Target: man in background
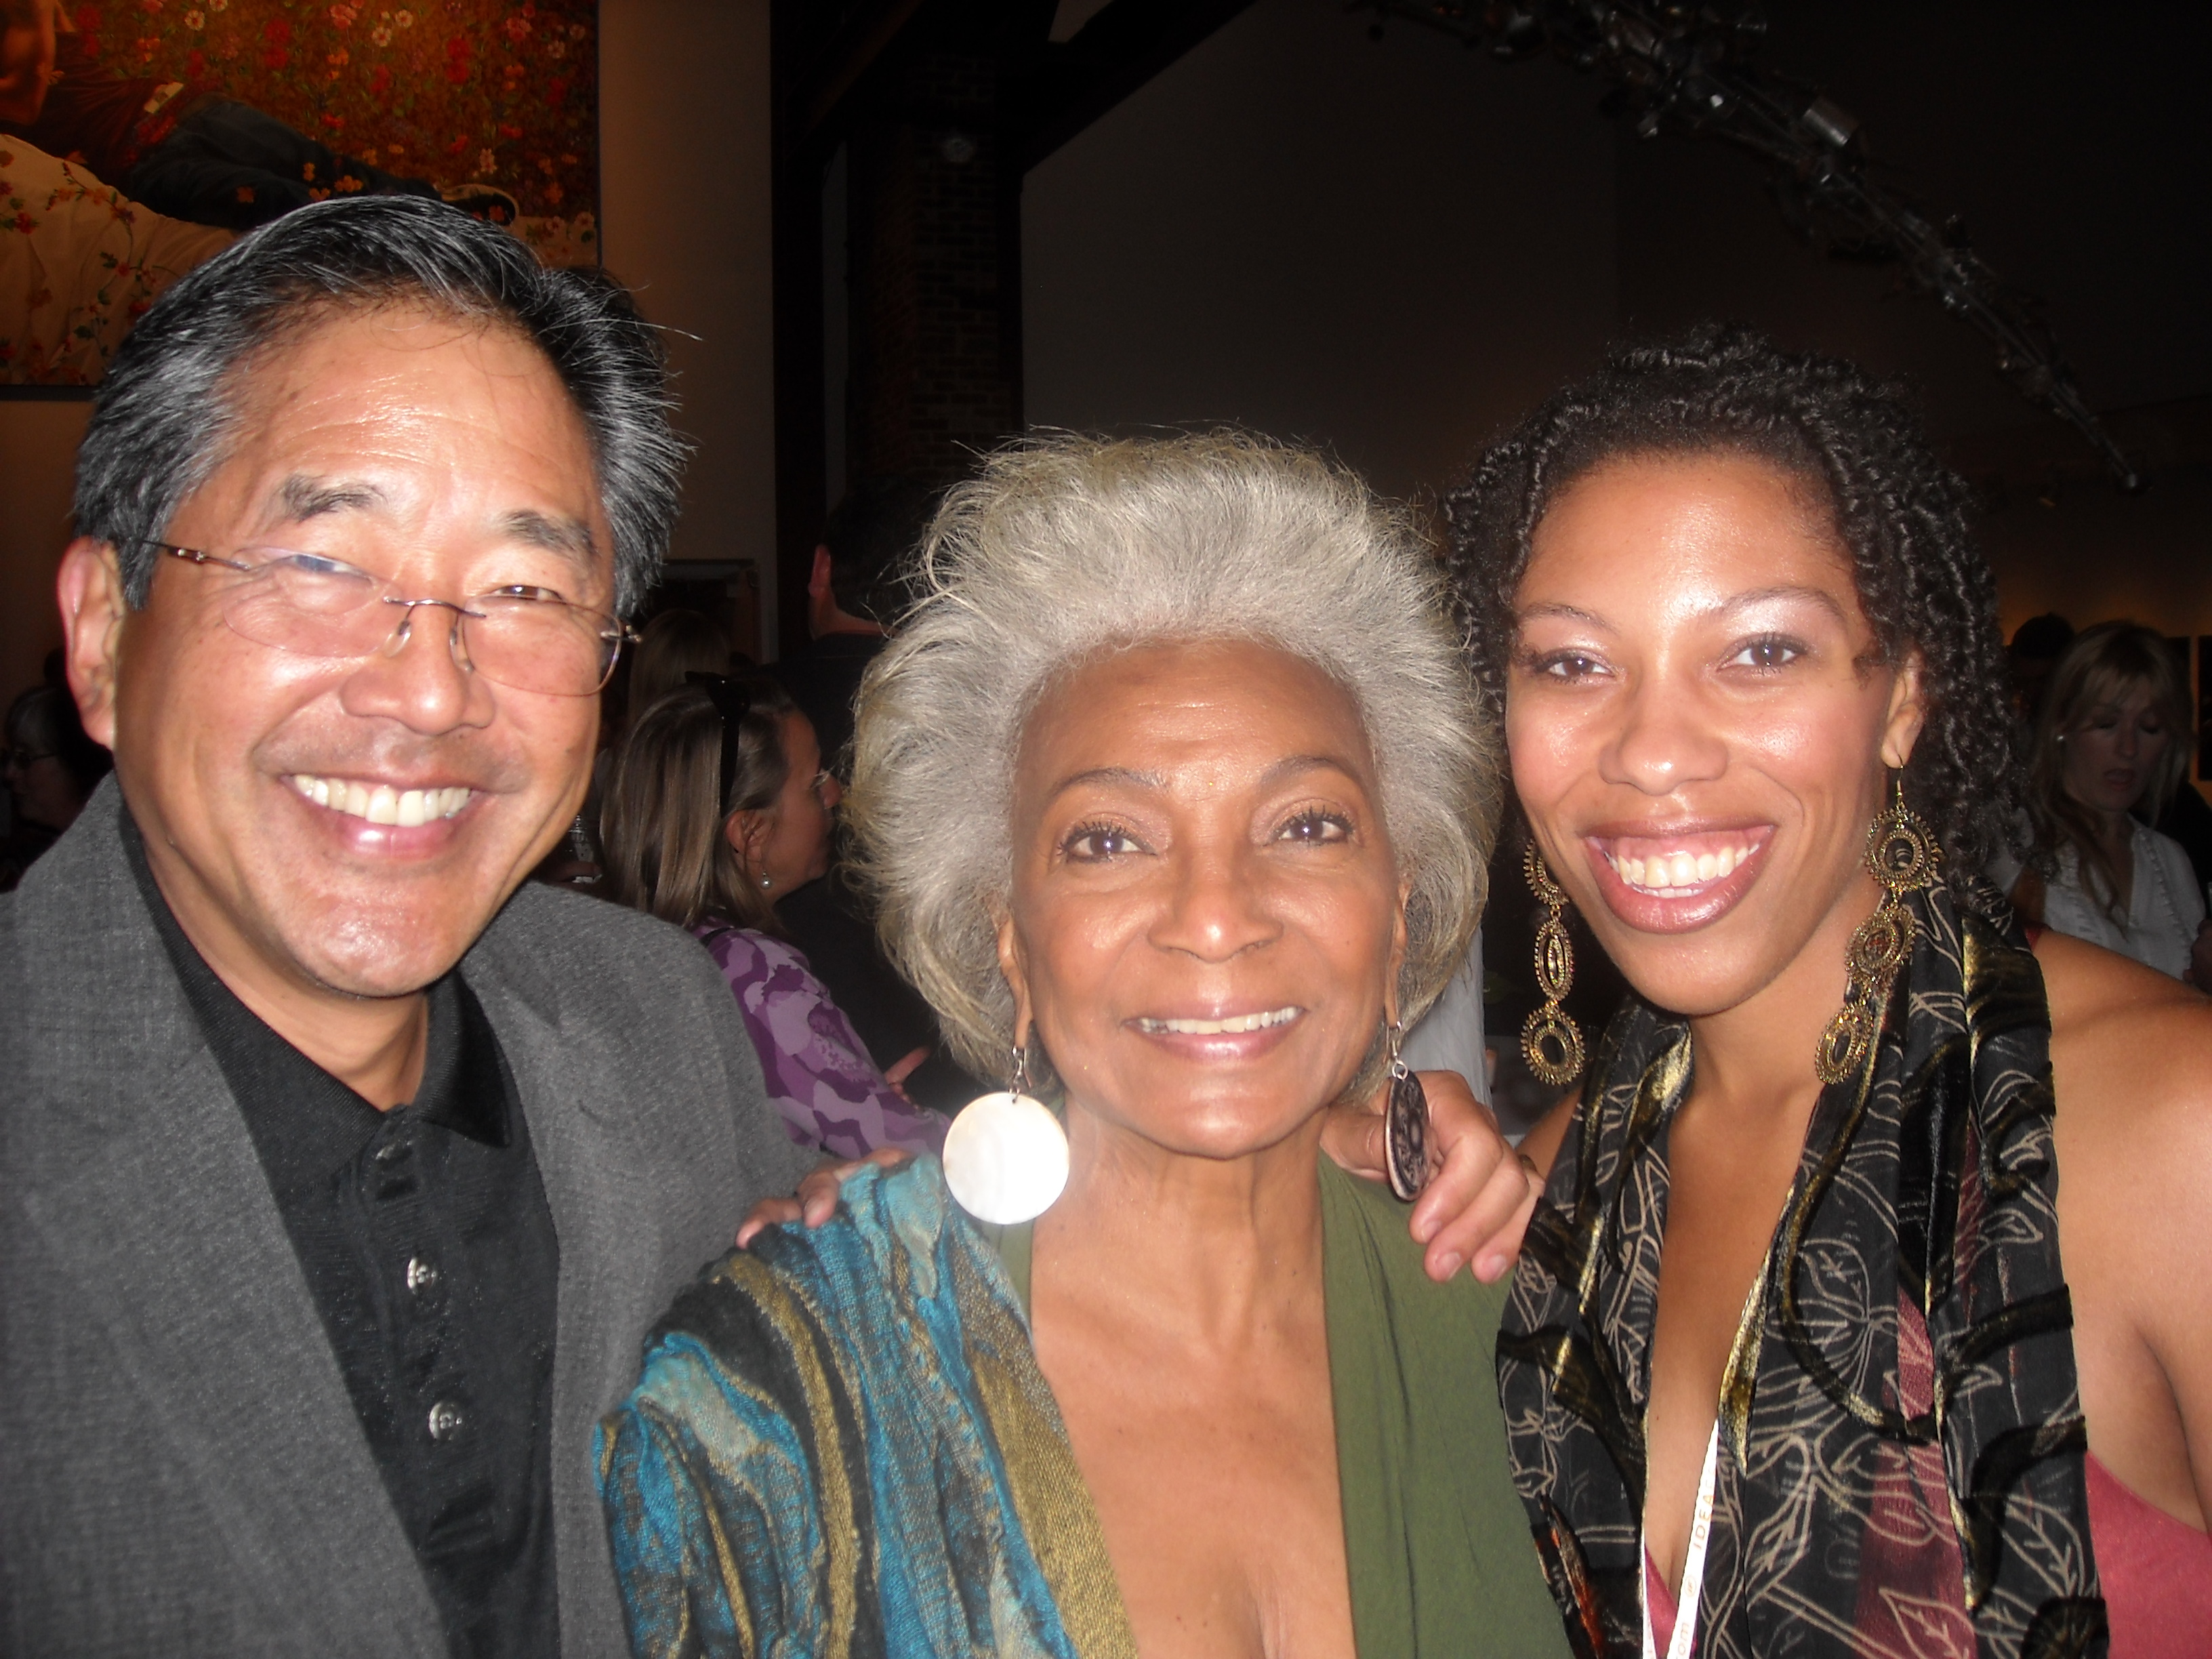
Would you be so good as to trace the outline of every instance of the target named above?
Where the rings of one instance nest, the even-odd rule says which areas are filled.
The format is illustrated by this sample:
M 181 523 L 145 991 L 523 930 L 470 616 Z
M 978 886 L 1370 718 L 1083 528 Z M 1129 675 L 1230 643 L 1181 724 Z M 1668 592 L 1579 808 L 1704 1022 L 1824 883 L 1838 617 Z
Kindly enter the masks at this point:
M 809 643 L 776 664 L 773 672 L 813 725 L 826 765 L 848 781 L 854 697 L 867 666 L 879 653 L 905 599 L 901 585 L 903 563 L 918 543 L 935 504 L 934 494 L 905 477 L 885 476 L 863 480 L 852 486 L 825 526 L 822 541 L 814 551 L 808 587 Z
M 2075 636 L 2075 628 L 2063 617 L 2054 612 L 2030 617 L 2016 629 L 2006 651 L 2012 680 L 2014 709 L 2024 727 L 2032 732 L 2040 714 L 2043 693 L 2054 667 Z

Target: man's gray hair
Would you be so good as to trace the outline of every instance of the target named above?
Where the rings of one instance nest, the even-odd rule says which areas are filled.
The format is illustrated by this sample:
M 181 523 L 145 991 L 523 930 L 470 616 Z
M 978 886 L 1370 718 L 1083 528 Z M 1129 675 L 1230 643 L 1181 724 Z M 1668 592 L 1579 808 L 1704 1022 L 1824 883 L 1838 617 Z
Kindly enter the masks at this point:
M 1013 774 L 1028 716 L 1052 684 L 1105 653 L 1158 642 L 1217 639 L 1260 641 L 1315 665 L 1352 695 L 1369 741 L 1401 879 L 1410 884 L 1399 1006 L 1408 1024 L 1431 1003 L 1468 951 L 1482 902 L 1501 790 L 1497 736 L 1477 707 L 1460 643 L 1445 620 L 1436 560 L 1414 527 L 1351 473 L 1316 455 L 1232 430 L 1126 441 L 1044 436 L 998 452 L 942 502 L 920 549 L 915 602 L 864 681 L 859 705 L 850 818 L 887 950 L 939 1013 L 955 1056 L 987 1079 L 1002 1075 L 1011 1050 L 1015 1005 L 998 964 L 995 925 L 1011 895 Z
M 516 237 L 435 202 L 398 196 L 329 200 L 285 214 L 170 284 L 122 343 L 101 380 L 77 463 L 74 508 L 77 532 L 115 546 L 130 604 L 143 605 L 161 537 L 179 505 L 221 465 L 238 416 L 235 398 L 240 369 L 334 313 L 411 303 L 513 329 L 544 352 L 590 434 L 602 503 L 613 532 L 617 609 L 633 613 L 657 579 L 679 505 L 684 447 L 672 430 L 665 362 L 655 331 L 640 318 L 624 289 L 597 272 L 550 270 Z

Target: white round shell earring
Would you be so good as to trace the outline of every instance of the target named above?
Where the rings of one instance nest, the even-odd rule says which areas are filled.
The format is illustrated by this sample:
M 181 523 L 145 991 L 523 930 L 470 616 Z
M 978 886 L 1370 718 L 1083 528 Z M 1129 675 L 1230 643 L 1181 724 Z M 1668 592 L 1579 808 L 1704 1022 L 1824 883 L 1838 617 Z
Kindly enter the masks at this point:
M 961 1110 L 948 1132 L 941 1155 L 946 1183 L 957 1201 L 980 1221 L 1005 1226 L 1030 1221 L 1050 1207 L 1066 1188 L 1070 1159 L 1065 1131 L 1051 1111 L 1029 1093 L 1026 1046 L 1013 1048 L 1012 1074 L 1007 1089 L 980 1096 Z

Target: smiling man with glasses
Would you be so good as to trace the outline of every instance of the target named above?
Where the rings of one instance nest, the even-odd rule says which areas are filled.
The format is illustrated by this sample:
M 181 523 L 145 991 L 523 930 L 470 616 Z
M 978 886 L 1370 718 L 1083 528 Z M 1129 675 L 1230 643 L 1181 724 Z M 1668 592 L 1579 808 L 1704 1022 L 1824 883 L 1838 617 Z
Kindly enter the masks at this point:
M 714 964 L 672 928 L 523 881 L 573 820 L 587 787 L 599 702 L 674 520 L 679 464 L 654 337 L 611 283 L 540 268 L 521 243 L 435 204 L 391 198 L 326 203 L 285 217 L 173 285 L 117 354 L 80 453 L 73 542 L 59 575 L 71 689 L 117 772 L 0 914 L 0 1649 L 22 1652 L 593 1654 L 621 1650 L 621 1620 L 591 1469 L 591 1425 L 628 1388 L 647 1323 L 763 1193 L 787 1191 L 807 1163 L 768 1113 L 752 1050 Z

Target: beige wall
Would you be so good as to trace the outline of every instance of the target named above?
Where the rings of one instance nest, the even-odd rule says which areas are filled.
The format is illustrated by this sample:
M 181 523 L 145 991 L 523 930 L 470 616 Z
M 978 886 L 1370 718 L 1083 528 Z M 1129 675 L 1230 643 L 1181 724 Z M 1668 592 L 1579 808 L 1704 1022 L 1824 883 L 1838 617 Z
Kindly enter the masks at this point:
M 2007 501 L 1984 521 L 1984 539 L 1997 572 L 2001 611 L 2007 635 L 2028 617 L 2055 610 L 2079 628 L 2112 618 L 2130 618 L 2172 635 L 2212 635 L 2212 467 L 2195 466 L 2164 472 L 2139 496 L 2123 496 L 2100 479 L 2072 481 L 2052 505 L 2026 494 Z
M 677 560 L 750 559 L 760 573 L 762 614 L 771 630 L 775 612 L 768 0 L 604 0 L 601 8 L 601 163 L 604 258 L 610 271 L 636 289 L 646 316 L 668 329 L 682 405 L 678 424 L 696 445 L 672 552 Z
M 1589 81 L 1544 64 L 1508 70 L 1439 34 L 1393 24 L 1378 44 L 1340 0 L 1260 0 L 1030 172 L 1022 199 L 1026 416 L 1041 424 L 1124 430 L 1228 420 L 1325 445 L 1395 495 L 1443 485 L 1455 477 L 1489 434 L 1598 356 L 1616 314 L 1615 143 Z
M 58 556 L 66 544 L 75 451 L 91 410 L 89 401 L 0 401 L 0 705 L 39 678 L 44 655 L 61 641 L 53 586 Z

